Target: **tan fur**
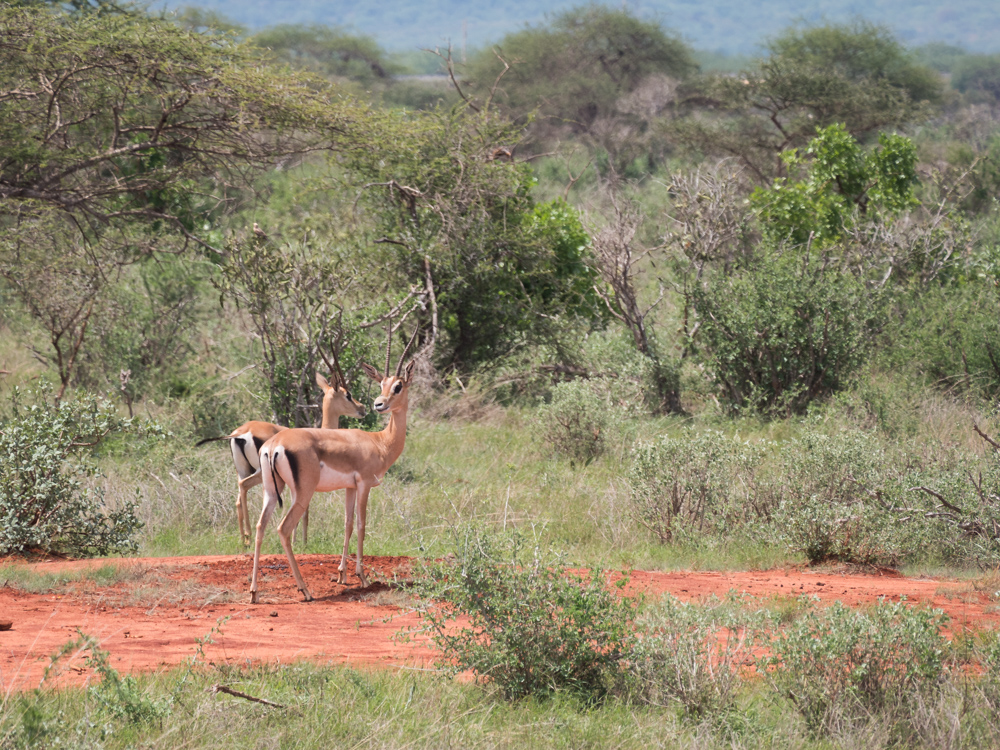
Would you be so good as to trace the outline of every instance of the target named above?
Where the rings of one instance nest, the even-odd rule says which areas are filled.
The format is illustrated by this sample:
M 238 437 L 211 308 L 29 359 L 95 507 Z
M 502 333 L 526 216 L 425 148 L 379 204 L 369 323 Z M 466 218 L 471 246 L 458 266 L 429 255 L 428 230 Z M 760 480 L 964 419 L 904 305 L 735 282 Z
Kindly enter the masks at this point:
M 263 534 L 277 504 L 279 494 L 286 485 L 290 490 L 291 500 L 289 509 L 278 525 L 278 533 L 297 584 L 307 602 L 312 599 L 293 554 L 291 546 L 291 534 L 299 520 L 307 511 L 314 492 L 346 489 L 345 540 L 338 578 L 339 583 L 346 583 L 346 564 L 353 527 L 355 506 L 358 512 L 358 542 L 356 572 L 364 588 L 369 585 L 362 566 L 367 504 L 370 490 L 381 483 L 382 478 L 404 450 L 408 404 L 408 389 L 413 369 L 412 361 L 400 377 L 380 374 L 369 365 L 362 365 L 365 372 L 380 384 L 381 392 L 373 404 L 376 411 L 389 414 L 388 424 L 381 432 L 373 433 L 360 430 L 290 429 L 279 432 L 267 441 L 260 452 L 265 500 L 256 531 L 250 603 L 257 603 L 259 559 Z M 289 454 L 293 457 L 297 472 L 293 475 Z M 399 393 L 394 392 L 399 383 Z
M 365 407 L 355 399 L 348 398 L 349 392 L 344 384 L 335 379 L 335 385 L 331 385 L 323 375 L 316 373 L 316 384 L 323 390 L 322 415 L 322 427 L 328 429 L 338 429 L 340 416 L 364 417 L 366 413 Z M 239 477 L 238 484 L 237 512 L 241 535 L 244 545 L 249 545 L 251 528 L 247 508 L 247 492 L 262 482 L 260 465 L 249 467 L 255 471 L 248 474 L 245 466 L 241 472 L 241 465 L 237 455 L 238 448 L 234 440 L 230 442 Z M 287 428 L 273 423 L 257 421 L 250 421 L 230 432 L 230 438 L 245 437 L 252 441 L 254 437 L 262 443 Z M 308 512 L 302 519 L 303 544 L 307 543 L 308 521 Z

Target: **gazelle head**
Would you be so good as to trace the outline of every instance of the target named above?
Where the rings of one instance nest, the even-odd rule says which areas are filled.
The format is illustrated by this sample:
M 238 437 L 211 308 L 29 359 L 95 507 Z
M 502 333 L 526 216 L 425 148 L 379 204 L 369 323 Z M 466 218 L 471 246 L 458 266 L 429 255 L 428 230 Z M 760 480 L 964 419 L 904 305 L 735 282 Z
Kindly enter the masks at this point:
M 375 381 L 380 384 L 381 393 L 374 401 L 373 406 L 374 410 L 379 413 L 393 412 L 401 409 L 405 410 L 408 404 L 408 387 L 412 378 L 414 367 L 413 359 L 403 367 L 403 363 L 410 348 L 416 338 L 419 329 L 415 329 L 400 358 L 394 374 L 390 375 L 389 370 L 390 364 L 391 332 L 387 343 L 385 374 L 380 374 L 377 369 L 366 363 L 362 363 L 363 370 Z
M 336 419 L 342 414 L 350 417 L 363 418 L 366 414 L 366 407 L 354 398 L 346 386 L 346 382 L 336 375 L 333 376 L 335 385 L 331 385 L 323 375 L 316 372 L 316 382 L 323 392 L 322 412 L 324 425 L 331 424 L 336 428 Z

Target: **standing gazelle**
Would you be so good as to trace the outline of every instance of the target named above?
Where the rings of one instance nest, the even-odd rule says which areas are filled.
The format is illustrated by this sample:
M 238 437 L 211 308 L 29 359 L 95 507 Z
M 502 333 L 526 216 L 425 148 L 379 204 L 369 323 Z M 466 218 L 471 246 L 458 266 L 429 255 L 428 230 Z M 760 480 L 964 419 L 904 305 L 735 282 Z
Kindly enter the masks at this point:
M 251 528 L 247 507 L 247 492 L 262 482 L 259 450 L 267 440 L 288 428 L 273 423 L 257 421 L 250 421 L 233 430 L 230 435 L 198 441 L 198 445 L 217 440 L 229 440 L 232 453 L 238 476 L 237 512 L 241 535 L 244 545 L 249 545 Z M 325 429 L 338 429 L 340 416 L 363 418 L 366 414 L 365 407 L 352 397 L 337 362 L 335 384 L 331 385 L 323 375 L 316 373 L 316 382 L 323 392 L 321 426 Z M 302 519 L 303 525 L 302 530 L 303 544 L 307 543 L 308 517 L 307 512 Z
M 251 603 L 257 603 L 259 561 L 263 534 L 276 506 L 282 504 L 280 491 L 286 485 L 291 489 L 292 505 L 278 525 L 278 533 L 297 584 L 306 602 L 313 599 L 300 572 L 291 547 L 291 535 L 302 515 L 307 512 L 313 493 L 346 489 L 345 537 L 342 559 L 338 569 L 338 583 L 346 584 L 346 569 L 356 503 L 358 514 L 358 532 L 356 572 L 363 588 L 369 586 L 362 565 L 367 506 L 370 490 L 380 484 L 387 471 L 403 452 L 405 442 L 408 396 L 414 363 L 402 364 L 416 336 L 415 330 L 399 361 L 394 375 L 389 375 L 390 353 L 387 345 L 385 375 L 380 375 L 372 365 L 362 364 L 363 371 L 380 384 L 381 392 L 372 405 L 377 412 L 389 414 L 388 424 L 382 431 L 374 433 L 359 430 L 289 429 L 276 434 L 261 447 L 260 458 L 263 469 L 264 504 L 256 531 L 251 590 Z

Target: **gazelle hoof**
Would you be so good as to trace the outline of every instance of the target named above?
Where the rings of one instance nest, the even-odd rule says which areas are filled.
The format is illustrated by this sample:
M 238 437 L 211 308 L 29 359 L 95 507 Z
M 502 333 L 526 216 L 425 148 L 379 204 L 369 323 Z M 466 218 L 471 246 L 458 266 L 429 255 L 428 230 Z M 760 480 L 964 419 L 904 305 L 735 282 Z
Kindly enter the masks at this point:
M 250 603 L 253 604 L 257 604 L 258 602 L 258 594 L 256 591 L 252 591 L 250 597 Z
M 310 602 L 314 600 L 312 596 L 307 589 L 300 589 L 300 590 L 304 597 L 304 602 Z
M 335 581 L 339 585 L 345 585 L 347 584 L 345 571 L 339 571 Z

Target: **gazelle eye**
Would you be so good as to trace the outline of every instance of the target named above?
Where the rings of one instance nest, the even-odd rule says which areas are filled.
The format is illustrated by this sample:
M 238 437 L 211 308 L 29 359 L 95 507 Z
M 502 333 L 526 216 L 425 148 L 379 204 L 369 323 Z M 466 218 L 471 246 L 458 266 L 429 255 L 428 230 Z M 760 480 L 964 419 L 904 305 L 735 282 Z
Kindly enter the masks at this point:
M 402 384 L 401 382 L 397 382 L 393 388 L 393 393 L 398 394 L 401 392 L 402 388 Z
M 351 395 L 350 391 L 346 391 L 345 394 L 348 401 L 353 400 Z

